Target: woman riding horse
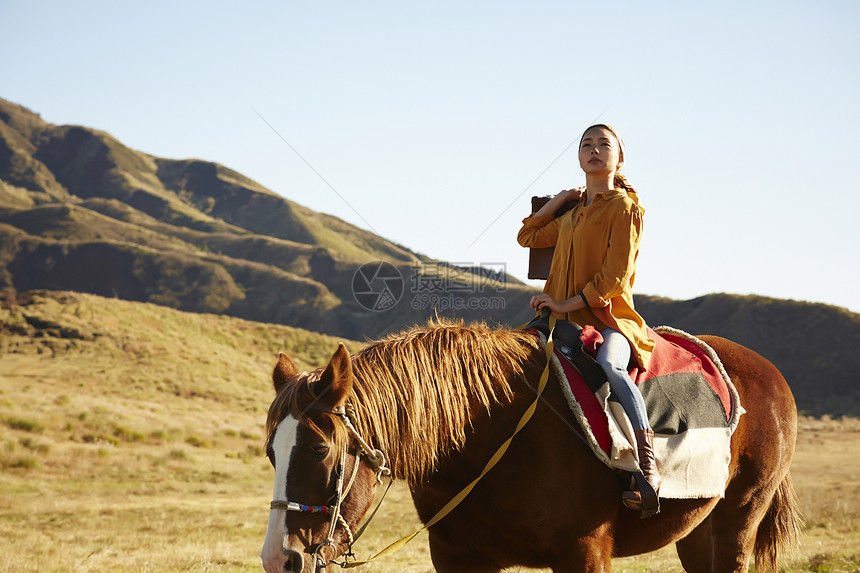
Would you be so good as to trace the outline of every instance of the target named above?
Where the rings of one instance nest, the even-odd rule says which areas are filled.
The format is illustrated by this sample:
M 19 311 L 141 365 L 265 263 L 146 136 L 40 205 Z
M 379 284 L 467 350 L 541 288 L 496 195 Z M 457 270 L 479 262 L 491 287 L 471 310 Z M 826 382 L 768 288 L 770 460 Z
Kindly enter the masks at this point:
M 371 343 L 352 356 L 341 344 L 326 366 L 303 373 L 282 353 L 272 376 L 276 395 L 268 411 L 266 452 L 274 467 L 274 490 L 261 560 L 267 573 L 325 571 L 349 551 L 372 502 L 383 467 L 408 485 L 419 517 L 427 528 L 430 553 L 436 571 L 487 573 L 518 566 L 590 573 L 610 572 L 613 558 L 641 554 L 675 543 L 684 570 L 699 573 L 744 573 L 753 555 L 757 571 L 778 570 L 778 553 L 796 539 L 801 522 L 789 470 L 797 432 L 797 409 L 785 379 L 773 365 L 753 351 L 719 337 L 703 336 L 701 340 L 715 351 L 736 387 L 746 415 L 737 410 L 724 496 L 665 499 L 652 527 L 641 527 L 639 516 L 620 507 L 619 496 L 635 507 L 641 496 L 625 491 L 616 475 L 572 432 L 566 418 L 556 414 L 568 407 L 561 385 L 546 383 L 546 349 L 530 331 L 436 321 Z M 557 246 L 545 292 L 532 299 L 533 308 L 545 307 L 563 317 L 604 329 L 601 362 L 609 369 L 615 395 L 628 394 L 627 416 L 636 424 L 640 464 L 653 485 L 660 486 L 651 448 L 648 419 L 638 390 L 622 376 L 631 356 L 640 367 L 647 367 L 652 348 L 642 320 L 633 309 L 632 287 L 643 216 L 635 193 L 617 171 L 623 161 L 622 143 L 612 128 L 602 125 L 587 129 L 581 140 L 580 161 L 588 179 L 583 203 L 562 218 L 552 219 L 556 207 L 578 192 L 566 191 L 525 222 L 519 241 L 526 246 Z M 546 389 L 537 401 L 533 389 L 543 383 Z M 477 473 L 490 460 L 496 464 L 490 472 Z M 499 459 L 500 443 L 508 452 Z M 412 535 L 391 545 L 402 546 Z
M 530 304 L 535 309 L 549 308 L 556 316 L 584 325 L 591 325 L 601 332 L 604 341 L 595 356 L 607 376 L 612 394 L 617 397 L 634 428 L 639 464 L 644 477 L 657 493 L 662 481 L 654 458 L 653 435 L 642 395 L 627 373 L 631 356 L 642 370 L 646 370 L 655 342 L 648 337 L 644 321 L 634 309 L 632 290 L 643 224 L 643 210 L 639 204 L 638 195 L 620 172 L 624 159 L 623 141 L 609 125 L 598 124 L 590 127 L 583 133 L 579 147 L 579 163 L 586 176 L 586 189 L 565 190 L 555 196 L 533 215 L 525 219 L 518 235 L 518 243 L 525 247 L 555 247 L 550 269 L 543 293 L 532 297 Z M 639 491 L 627 491 L 622 496 L 624 504 L 631 509 L 642 510 L 642 500 Z M 553 215 L 569 199 L 582 199 L 574 209 L 557 218 Z

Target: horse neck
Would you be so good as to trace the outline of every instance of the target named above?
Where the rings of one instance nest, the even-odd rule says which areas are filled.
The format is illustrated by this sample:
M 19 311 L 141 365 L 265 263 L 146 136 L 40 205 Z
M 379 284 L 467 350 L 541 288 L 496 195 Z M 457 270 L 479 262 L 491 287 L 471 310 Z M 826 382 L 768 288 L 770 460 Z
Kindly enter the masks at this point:
M 408 376 L 392 376 L 392 370 L 398 370 L 397 366 L 380 361 L 353 364 L 357 380 L 361 380 L 363 374 L 375 382 L 357 383 L 354 390 L 361 434 L 375 446 L 384 452 L 395 479 L 403 479 L 412 484 L 418 483 L 438 467 L 442 460 L 463 449 L 476 428 L 483 426 L 483 421 L 511 402 L 516 394 L 512 386 L 513 379 L 520 377 L 509 371 L 497 370 L 488 378 L 488 372 L 468 367 L 471 363 L 479 364 L 482 358 L 472 356 L 455 365 L 450 358 L 439 357 L 438 363 L 411 365 L 415 371 Z

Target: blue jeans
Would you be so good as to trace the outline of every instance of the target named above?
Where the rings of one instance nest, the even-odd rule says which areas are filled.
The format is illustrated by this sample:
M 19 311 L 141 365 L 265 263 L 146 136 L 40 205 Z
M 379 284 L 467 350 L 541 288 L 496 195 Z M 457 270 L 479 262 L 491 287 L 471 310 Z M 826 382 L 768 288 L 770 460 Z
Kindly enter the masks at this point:
M 641 393 L 629 376 L 627 368 L 631 355 L 631 349 L 630 344 L 624 335 L 611 328 L 607 328 L 601 331 L 604 341 L 597 351 L 596 359 L 606 374 L 609 382 L 611 392 L 618 400 L 633 425 L 634 430 L 643 430 L 650 429 L 645 403 Z

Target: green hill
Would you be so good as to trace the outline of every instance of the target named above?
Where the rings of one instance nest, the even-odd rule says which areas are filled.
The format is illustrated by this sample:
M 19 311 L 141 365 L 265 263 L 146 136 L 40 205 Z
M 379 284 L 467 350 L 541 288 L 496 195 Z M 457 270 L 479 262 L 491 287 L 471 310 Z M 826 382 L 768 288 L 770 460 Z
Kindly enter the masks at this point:
M 232 317 L 182 312 L 161 305 L 132 302 L 79 293 L 39 291 L 16 295 L 0 295 L 0 508 L 0 551 L 3 571 L 189 571 L 203 564 L 220 571 L 252 571 L 260 568 L 257 556 L 265 531 L 273 472 L 263 453 L 265 415 L 272 397 L 271 372 L 279 351 L 287 351 L 303 370 L 325 364 L 341 339 L 291 327 L 250 322 Z M 355 352 L 362 344 L 346 340 L 347 346 Z
M 273 472 L 262 451 L 266 410 L 272 398 L 271 370 L 279 351 L 286 351 L 303 370 L 323 365 L 341 339 L 283 325 L 256 323 L 228 316 L 182 312 L 167 307 L 72 292 L 34 292 L 0 295 L 0 500 L 0 551 L 3 571 L 193 571 L 246 572 L 260 570 L 258 554 L 266 533 Z M 846 500 L 846 489 L 853 487 L 851 467 L 833 459 L 857 442 L 858 421 L 819 421 L 803 419 L 792 472 L 807 519 L 805 551 L 788 559 L 784 571 L 855 571 L 857 512 Z M 359 557 L 371 556 L 419 526 L 407 486 L 395 483 L 370 528 L 355 547 Z M 642 297 L 642 306 L 659 305 L 664 313 L 681 308 L 675 318 L 704 315 L 731 303 L 753 321 L 760 311 L 796 304 L 799 323 L 820 312 L 824 321 L 842 311 L 778 300 L 719 296 L 680 302 Z M 368 571 L 424 571 L 431 568 L 425 531 L 404 550 L 368 566 Z M 679 570 L 674 547 L 646 556 L 648 570 Z M 642 557 L 618 559 L 618 567 L 641 567 Z M 363 344 L 345 341 L 352 352 Z
M 214 313 L 260 322 L 287 325 L 354 340 L 376 337 L 426 320 L 435 314 L 514 325 L 531 318 L 528 302 L 535 290 L 501 272 L 455 267 L 428 258 L 332 216 L 316 212 L 276 194 L 239 173 L 217 164 L 198 160 L 168 160 L 132 150 L 104 132 L 80 126 L 55 126 L 23 107 L 0 99 L 0 291 L 11 297 L 36 289 L 73 291 L 203 313 Z M 637 295 L 637 307 L 650 325 L 667 324 L 697 334 L 718 334 L 755 349 L 775 363 L 790 382 L 802 411 L 814 415 L 860 415 L 860 397 L 852 382 L 860 366 L 860 355 L 853 351 L 860 339 L 860 315 L 827 305 L 754 297 L 711 295 L 684 302 Z M 379 293 L 386 284 L 392 289 L 392 305 L 384 312 L 367 310 L 367 301 L 354 294 L 365 287 Z M 364 280 L 358 271 L 383 262 L 393 266 L 393 288 L 382 278 Z
M 489 310 L 490 320 L 505 321 L 516 307 L 514 321 L 525 320 L 530 289 L 505 274 L 490 281 L 500 293 L 493 309 L 479 308 L 484 294 L 470 291 L 457 294 L 458 309 L 447 301 L 414 303 L 413 292 L 402 294 L 396 308 L 386 313 L 368 311 L 353 295 L 353 279 L 363 263 L 387 262 L 395 267 L 404 287 L 415 281 L 425 265 L 448 272 L 449 267 L 332 216 L 315 212 L 276 194 L 239 173 L 217 164 L 198 160 L 168 160 L 132 150 L 104 132 L 80 126 L 54 126 L 24 107 L 0 100 L 0 290 L 11 293 L 34 289 L 71 290 L 143 302 L 152 302 L 192 312 L 213 312 L 260 321 L 311 327 L 319 331 L 355 339 L 377 336 L 412 322 L 422 322 L 434 314 L 457 314 L 468 319 L 483 318 Z M 478 276 L 471 268 L 456 271 L 473 279 Z

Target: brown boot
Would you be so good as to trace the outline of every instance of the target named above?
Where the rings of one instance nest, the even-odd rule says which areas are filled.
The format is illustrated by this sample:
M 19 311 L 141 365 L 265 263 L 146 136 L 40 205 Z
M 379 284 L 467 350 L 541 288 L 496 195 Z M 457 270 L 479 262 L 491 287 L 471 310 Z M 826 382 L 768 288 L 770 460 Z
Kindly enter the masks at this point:
M 645 479 L 658 496 L 662 480 L 656 464 L 653 447 L 653 429 L 634 430 L 636 441 L 640 468 Z M 622 501 L 626 507 L 635 510 L 642 511 L 642 517 L 648 517 L 659 512 L 659 500 L 648 500 L 646 495 L 646 502 L 643 506 L 643 499 L 639 490 L 625 491 L 622 495 Z

